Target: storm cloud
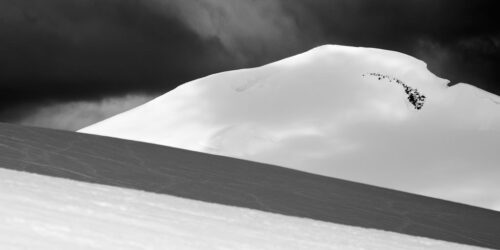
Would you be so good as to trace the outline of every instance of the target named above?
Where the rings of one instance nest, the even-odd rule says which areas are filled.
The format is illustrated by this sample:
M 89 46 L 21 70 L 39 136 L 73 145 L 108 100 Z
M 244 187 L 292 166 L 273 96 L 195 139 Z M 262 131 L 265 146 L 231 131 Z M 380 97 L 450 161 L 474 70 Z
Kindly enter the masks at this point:
M 257 66 L 304 51 L 321 44 L 335 44 L 381 48 L 403 52 L 426 61 L 434 73 L 453 82 L 466 82 L 495 93 L 500 94 L 499 76 L 495 72 L 500 64 L 500 43 L 499 18 L 491 1 L 440 0 L 430 1 L 408 0 L 404 1 L 390 0 L 371 1 L 353 0 L 190 0 L 0 0 L 0 121 L 19 122 L 38 117 L 34 112 L 44 107 L 82 101 L 99 103 L 106 98 L 130 94 L 152 96 L 164 93 L 187 81 L 220 71 Z

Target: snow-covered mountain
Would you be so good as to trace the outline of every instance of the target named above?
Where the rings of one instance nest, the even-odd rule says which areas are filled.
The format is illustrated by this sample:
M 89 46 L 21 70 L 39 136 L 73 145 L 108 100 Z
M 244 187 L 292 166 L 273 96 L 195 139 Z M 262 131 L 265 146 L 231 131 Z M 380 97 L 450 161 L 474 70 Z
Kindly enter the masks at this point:
M 305 53 L 257 68 L 238 70 L 213 75 L 187 83 L 141 106 L 81 130 L 81 132 L 141 141 L 280 165 L 309 172 L 366 183 L 499 210 L 500 206 L 500 153 L 500 97 L 494 95 L 467 84 L 458 84 L 448 88 L 447 81 L 436 76 L 427 69 L 425 63 L 407 55 L 386 50 L 328 45 L 316 48 Z

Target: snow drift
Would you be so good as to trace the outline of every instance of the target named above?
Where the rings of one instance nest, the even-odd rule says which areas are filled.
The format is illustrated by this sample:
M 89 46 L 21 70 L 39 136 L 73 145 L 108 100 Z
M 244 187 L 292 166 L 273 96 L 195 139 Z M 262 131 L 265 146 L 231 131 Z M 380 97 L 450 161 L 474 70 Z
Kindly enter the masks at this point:
M 500 98 L 467 84 L 447 85 L 448 81 L 437 77 L 428 70 L 425 63 L 407 55 L 386 50 L 328 45 L 262 67 L 219 73 L 187 83 L 141 106 L 81 130 L 81 132 L 141 141 L 274 164 L 314 173 L 366 183 L 494 209 L 500 209 L 500 167 L 500 153 Z
M 87 183 L 0 169 L 0 189 L 3 193 L 0 197 L 0 244 L 3 249 L 353 249 L 398 249 L 482 249 L 482 248 L 377 230 L 349 226 L 263 212 L 255 210 L 233 207 L 126 189 Z

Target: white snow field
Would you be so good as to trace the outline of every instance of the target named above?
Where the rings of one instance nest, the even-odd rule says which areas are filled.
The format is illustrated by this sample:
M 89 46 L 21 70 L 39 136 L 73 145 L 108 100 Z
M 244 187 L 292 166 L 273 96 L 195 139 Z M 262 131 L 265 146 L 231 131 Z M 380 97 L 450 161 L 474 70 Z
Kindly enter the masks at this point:
M 203 202 L 170 196 L 69 180 L 4 169 L 0 169 L 0 249 L 172 249 L 343 249 L 381 249 L 385 250 L 426 249 L 481 249 L 476 247 L 377 230 L 349 226 L 269 213 L 260 211 Z
M 378 49 L 328 45 L 319 47 L 299 55 L 260 67 L 220 73 L 187 83 L 143 105 L 83 129 L 79 132 L 129 139 L 273 164 L 324 175 L 445 199 L 492 209 L 500 210 L 500 97 L 467 84 L 459 84 L 448 88 L 447 81 L 431 73 L 424 62 L 404 54 Z M 418 110 L 408 98 L 409 94 L 416 96 L 424 95 L 423 106 Z M 408 87 L 408 95 L 404 87 Z

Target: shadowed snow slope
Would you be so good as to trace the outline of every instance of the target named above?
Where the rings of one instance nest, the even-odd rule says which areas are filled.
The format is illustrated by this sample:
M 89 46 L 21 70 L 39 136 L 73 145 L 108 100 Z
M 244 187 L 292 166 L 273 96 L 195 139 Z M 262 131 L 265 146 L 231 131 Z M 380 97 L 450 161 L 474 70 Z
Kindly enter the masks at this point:
M 1 249 L 288 249 L 340 249 L 344 250 L 371 249 L 395 250 L 428 249 L 481 249 L 476 247 L 377 230 L 349 226 L 269 213 L 265 212 L 155 194 L 132 190 L 73 181 L 0 169 L 0 239 Z
M 500 216 L 499 212 L 357 183 L 337 179 L 270 165 L 145 143 L 79 133 L 4 124 L 0 124 L 0 167 L 9 169 L 139 190 L 209 202 L 258 210 L 286 215 L 367 228 L 371 228 L 473 245 L 500 249 Z M 5 215 L 1 209 L 11 205 L 10 198 L 22 204 L 11 212 L 30 215 L 30 197 L 36 196 L 28 190 L 41 190 L 39 194 L 40 201 L 32 206 L 39 207 L 45 204 L 51 209 L 51 201 L 68 201 L 65 206 L 71 211 L 72 204 L 85 216 L 80 209 L 98 207 L 103 204 L 82 204 L 80 195 L 83 191 L 51 179 L 45 179 L 59 189 L 57 194 L 46 194 L 43 187 L 30 182 L 36 178 L 18 176 L 24 180 L 12 186 L 9 181 L 0 187 L 0 199 L 8 199 L 0 205 L 0 217 L 10 218 L 15 216 Z M 97 198 L 106 196 L 103 207 L 108 201 L 110 209 L 106 214 L 112 213 L 121 218 L 124 212 L 120 210 L 123 206 L 118 205 L 122 191 L 118 191 L 116 196 L 110 191 L 109 196 L 96 193 Z M 130 217 L 130 221 L 119 224 L 125 228 L 117 228 L 117 234 L 129 227 L 135 227 L 139 220 Z M 168 228 L 172 225 L 163 225 L 145 225 L 144 237 L 157 232 L 151 228 L 159 227 Z M 64 217 L 68 225 L 60 227 L 62 235 L 75 219 L 78 223 L 79 216 L 68 216 Z M 0 180 L 18 178 L 6 171 L 0 173 Z M 26 220 L 8 222 L 31 228 L 27 218 Z M 14 226 L 11 233 L 8 229 L 0 235 L 10 235 L 20 229 Z M 141 236 L 120 234 L 122 239 Z M 82 194 L 85 200 L 92 201 L 92 195 Z M 50 216 L 45 219 L 40 217 L 41 223 L 52 220 Z M 89 212 L 91 217 L 107 217 Z M 155 218 L 161 220 L 161 208 Z M 300 232 L 306 234 L 310 232 L 307 227 Z M 146 219 L 151 218 L 144 210 Z M 77 184 L 84 189 L 88 186 Z M 40 229 L 35 222 L 35 230 Z M 54 226 L 54 230 L 58 230 L 59 226 Z M 181 234 L 178 240 L 183 241 Z
M 459 84 L 448 88 L 447 81 L 437 77 L 427 70 L 425 63 L 407 55 L 378 49 L 337 46 L 330 45 L 320 47 L 299 55 L 257 68 L 220 73 L 187 83 L 168 93 L 141 106 L 81 130 L 81 132 L 135 140 L 284 166 L 313 173 L 336 177 L 499 210 L 500 206 L 500 153 L 500 98 L 467 84 Z M 416 109 L 404 89 L 397 81 L 425 96 L 421 109 Z

